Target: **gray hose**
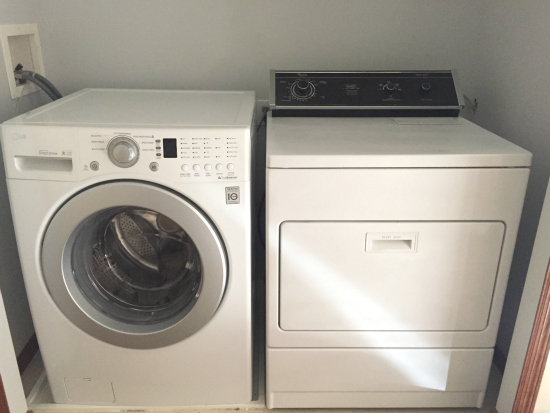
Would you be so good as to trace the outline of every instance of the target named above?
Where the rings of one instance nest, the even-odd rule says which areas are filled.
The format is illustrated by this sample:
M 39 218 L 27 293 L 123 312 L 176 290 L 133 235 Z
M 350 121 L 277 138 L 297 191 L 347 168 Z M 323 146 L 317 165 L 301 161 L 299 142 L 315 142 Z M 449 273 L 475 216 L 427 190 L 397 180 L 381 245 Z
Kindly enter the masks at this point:
M 23 79 L 29 81 L 35 84 L 39 87 L 54 101 L 58 99 L 60 98 L 54 94 L 52 90 L 51 90 L 46 86 L 47 85 L 30 74 L 31 72 L 27 71 L 23 71 L 18 75 Z
M 54 95 L 58 98 L 64 97 L 63 96 L 53 84 L 47 79 L 43 76 L 35 72 L 28 71 L 24 71 L 21 73 L 28 73 L 36 79 L 37 79 L 46 85 Z

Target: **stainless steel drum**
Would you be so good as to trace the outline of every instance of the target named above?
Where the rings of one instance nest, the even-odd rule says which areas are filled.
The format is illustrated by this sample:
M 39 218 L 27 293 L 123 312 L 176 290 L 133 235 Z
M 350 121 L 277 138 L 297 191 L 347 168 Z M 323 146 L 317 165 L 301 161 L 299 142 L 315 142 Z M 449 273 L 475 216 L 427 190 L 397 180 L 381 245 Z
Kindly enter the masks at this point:
M 76 238 L 78 245 L 72 252 L 72 264 L 78 285 L 86 296 L 101 307 L 105 299 L 113 301 L 123 308 L 132 309 L 132 312 L 123 311 L 113 314 L 123 320 L 146 323 L 158 322 L 191 306 L 198 296 L 201 284 L 201 267 L 200 258 L 196 246 L 183 229 L 169 218 L 154 211 L 128 207 L 109 210 L 90 219 L 90 222 L 83 226 Z

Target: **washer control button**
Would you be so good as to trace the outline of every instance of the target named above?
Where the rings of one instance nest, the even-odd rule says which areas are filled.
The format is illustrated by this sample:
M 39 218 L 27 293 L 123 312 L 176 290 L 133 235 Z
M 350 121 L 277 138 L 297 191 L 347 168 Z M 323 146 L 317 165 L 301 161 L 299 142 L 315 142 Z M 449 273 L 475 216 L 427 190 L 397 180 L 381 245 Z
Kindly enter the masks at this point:
M 154 172 L 158 171 L 159 167 L 159 164 L 155 162 L 151 162 L 149 166 L 150 170 Z
M 217 164 L 216 166 L 216 170 L 221 171 L 223 169 L 223 165 L 221 164 Z
M 96 161 L 92 161 L 90 164 L 90 169 L 93 171 L 97 171 L 99 168 L 99 163 Z
M 212 166 L 210 164 L 206 164 L 205 166 L 204 164 L 204 168 L 206 171 L 210 171 L 212 168 Z
M 188 171 L 189 169 L 189 165 L 185 164 L 184 164 L 181 166 L 181 170 L 184 171 Z
M 193 170 L 195 171 L 199 171 L 200 169 L 200 165 L 196 164 L 194 165 L 193 166 Z
M 233 170 L 235 167 L 235 165 L 231 163 L 230 162 L 227 166 L 228 171 L 229 170 Z
M 117 166 L 123 168 L 127 168 L 133 166 L 139 160 L 139 146 L 133 139 L 127 136 L 119 136 L 112 139 L 109 143 L 107 149 L 108 155 L 111 161 Z

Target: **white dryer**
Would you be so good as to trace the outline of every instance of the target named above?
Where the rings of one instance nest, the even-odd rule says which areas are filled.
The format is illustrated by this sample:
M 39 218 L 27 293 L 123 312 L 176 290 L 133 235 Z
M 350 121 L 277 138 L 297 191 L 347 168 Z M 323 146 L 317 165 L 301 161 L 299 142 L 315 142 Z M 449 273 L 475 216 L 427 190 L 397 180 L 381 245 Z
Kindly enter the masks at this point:
M 267 404 L 269 408 L 300 407 L 381 407 L 481 407 L 486 388 L 529 171 L 532 154 L 457 116 L 460 106 L 451 72 L 332 73 L 320 72 L 272 72 L 273 111 L 267 122 L 266 246 L 267 250 Z
M 250 166 L 254 92 L 211 92 L 86 89 L 6 122 L 2 126 L 2 144 L 10 200 L 22 268 L 34 323 L 51 390 L 56 403 L 129 406 L 223 404 L 248 402 L 252 397 Z

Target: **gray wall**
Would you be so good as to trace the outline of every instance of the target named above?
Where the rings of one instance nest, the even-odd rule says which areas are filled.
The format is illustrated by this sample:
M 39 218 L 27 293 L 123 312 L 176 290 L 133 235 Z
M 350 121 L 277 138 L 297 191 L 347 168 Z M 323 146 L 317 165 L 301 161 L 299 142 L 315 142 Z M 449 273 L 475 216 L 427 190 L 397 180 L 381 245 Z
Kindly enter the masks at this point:
M 488 0 L 484 21 L 483 40 L 483 57 L 480 61 L 481 66 L 480 77 L 483 81 L 478 84 L 476 95 L 481 103 L 476 122 L 494 132 L 532 152 L 534 156 L 529 185 L 505 302 L 497 344 L 504 354 L 508 354 L 511 337 L 525 279 L 550 171 L 550 94 L 548 85 L 550 73 L 550 2 L 545 0 L 512 1 Z
M 28 0 L 4 0 L 0 9 L 0 19 L 8 19 L 7 23 L 38 23 L 48 78 L 65 94 L 87 87 L 167 88 L 200 89 L 250 89 L 256 91 L 258 99 L 268 99 L 268 69 L 417 69 L 458 68 L 466 94 L 480 101 L 479 112 L 474 121 L 534 152 L 534 167 L 508 293 L 498 346 L 507 353 L 523 281 L 549 171 L 543 160 L 550 148 L 545 138 L 548 130 L 548 98 L 544 94 L 543 76 L 548 65 L 548 2 L 533 0 L 522 2 L 491 0 L 280 0 L 94 0 L 51 0 L 47 2 L 32 2 Z M 8 118 L 11 102 L 0 71 L 0 121 Z M 16 261 L 14 249 L 10 248 L 7 252 L 11 266 Z M 5 188 L 0 187 L 0 201 L 5 212 Z M 8 215 L 2 219 L 2 230 L 11 228 Z M 9 235 L 2 235 L 2 244 L 14 245 Z
M 477 88 L 480 35 L 485 3 L 475 0 L 279 0 L 94 0 L 51 0 L 44 2 L 25 0 L 3 0 L 0 4 L 0 23 L 38 23 L 47 76 L 65 95 L 86 87 L 103 87 L 256 90 L 258 99 L 268 99 L 268 71 L 273 68 L 352 69 L 414 69 L 459 68 L 467 94 Z M 21 282 L 3 174 L 0 178 L 1 245 L 0 281 L 18 353 L 32 330 Z M 2 65 L 0 69 L 0 122 L 11 117 L 15 103 L 11 101 Z M 22 110 L 27 110 L 45 99 L 38 94 L 23 101 Z
M 251 89 L 256 91 L 259 99 L 267 99 L 270 68 L 291 69 L 297 68 L 332 69 L 458 68 L 463 75 L 467 89 L 471 90 L 476 78 L 479 43 L 479 29 L 483 20 L 484 3 L 475 0 L 293 0 L 118 0 L 51 0 L 47 2 L 36 2 L 46 68 L 55 84 L 66 93 L 86 87 L 178 88 L 195 89 Z
M 15 351 L 18 355 L 34 332 L 23 283 L 17 251 L 7 193 L 2 157 L 0 155 L 0 286 L 13 339 Z M 2 0 L 0 4 L 0 24 L 21 24 L 32 23 L 36 20 L 31 0 Z M 0 123 L 7 119 L 13 117 L 17 101 L 11 99 L 3 56 L 0 54 Z M 20 111 L 26 111 L 45 101 L 40 92 L 31 94 L 21 102 Z

